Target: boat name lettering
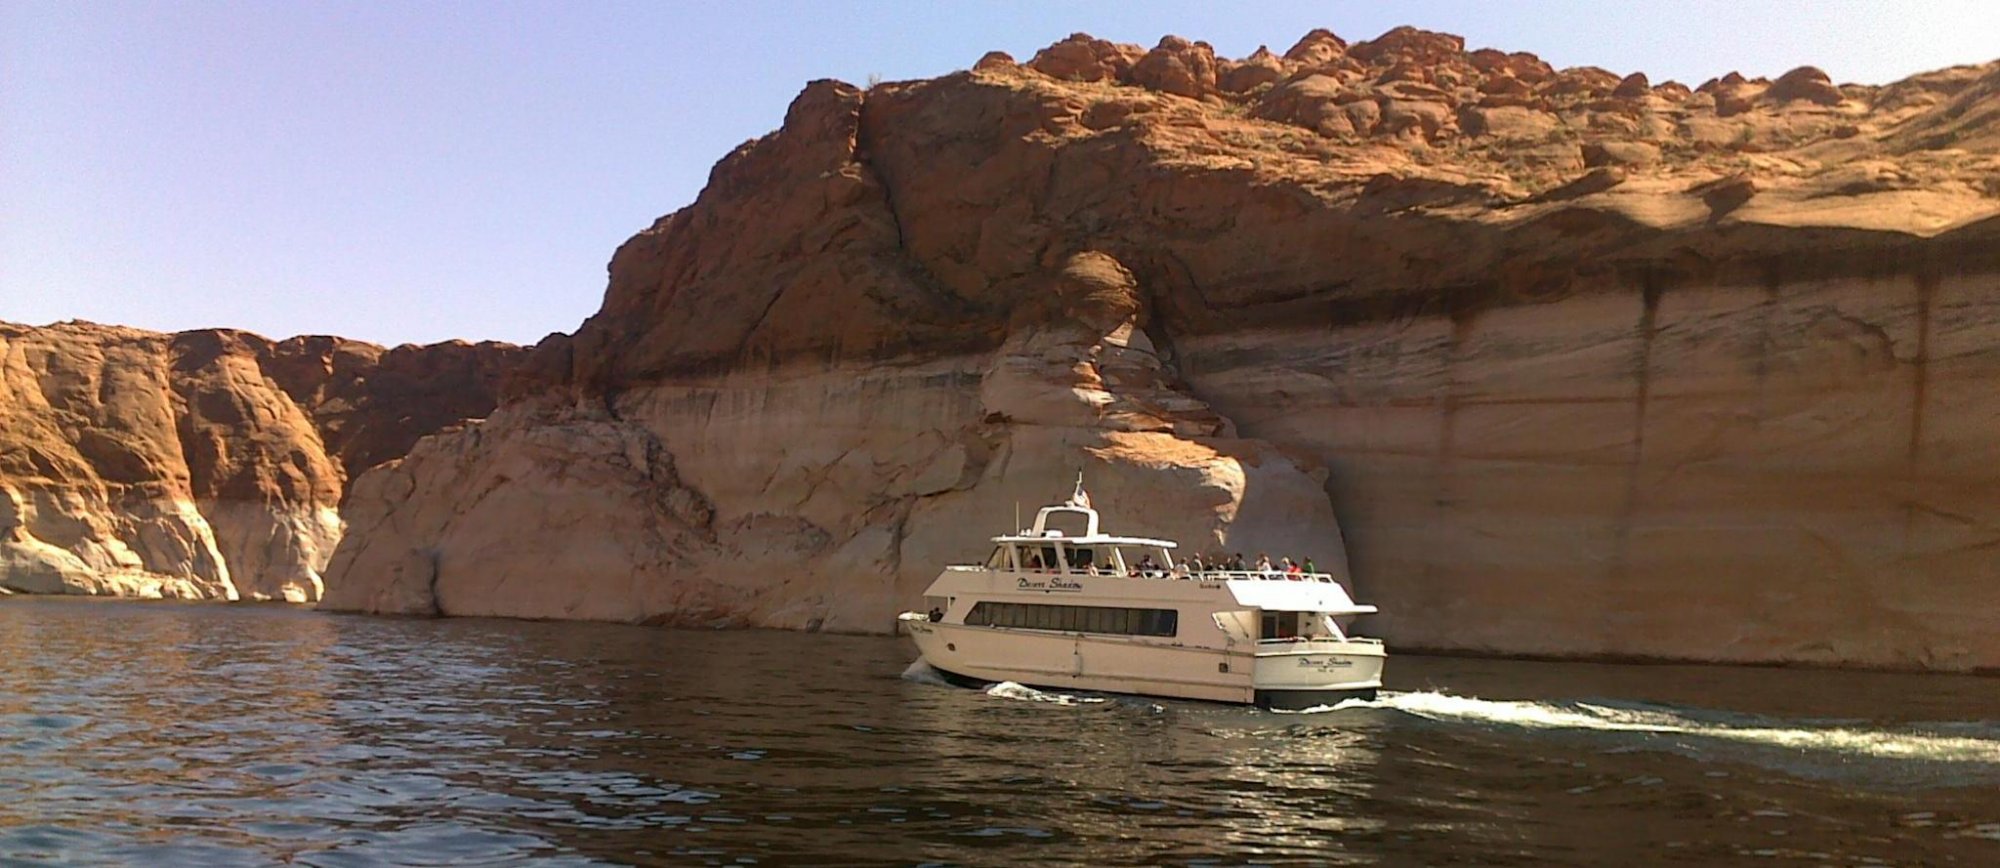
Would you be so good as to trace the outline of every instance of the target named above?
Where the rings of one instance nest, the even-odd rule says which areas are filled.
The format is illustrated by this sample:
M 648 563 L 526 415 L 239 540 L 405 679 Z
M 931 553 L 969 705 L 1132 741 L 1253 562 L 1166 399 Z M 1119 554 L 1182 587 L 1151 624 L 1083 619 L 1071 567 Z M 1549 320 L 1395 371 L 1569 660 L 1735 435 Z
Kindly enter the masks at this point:
M 1354 664 L 1352 660 L 1334 657 L 1321 660 L 1301 656 L 1298 660 L 1298 666 L 1302 668 L 1312 668 L 1325 669 L 1350 667 Z
M 1018 579 L 1017 589 L 1024 590 L 1037 590 L 1045 592 L 1081 592 L 1084 588 L 1080 582 L 1060 577 L 1052 577 L 1044 581 L 1036 581 L 1025 578 Z

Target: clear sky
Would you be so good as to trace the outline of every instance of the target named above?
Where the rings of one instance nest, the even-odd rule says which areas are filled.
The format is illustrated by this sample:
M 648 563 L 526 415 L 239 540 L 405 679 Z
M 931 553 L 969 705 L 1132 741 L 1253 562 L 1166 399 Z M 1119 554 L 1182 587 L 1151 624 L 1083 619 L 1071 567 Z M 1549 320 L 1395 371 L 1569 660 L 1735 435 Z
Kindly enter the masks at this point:
M 1150 46 L 1166 32 L 1207 41 L 1232 58 L 1266 44 L 1279 52 L 1317 25 L 1357 42 L 1404 23 L 1464 35 L 1470 46 L 1532 51 L 1557 66 L 1588 65 L 1693 83 L 1734 70 L 1771 77 L 1802 64 L 1820 65 L 1838 81 L 1881 83 L 1931 68 L 2000 58 L 2000 0 L 1760 2 L 1241 2 L 886 3 L 336 2 L 0 2 L 0 320 L 40 324 L 71 317 L 167 330 L 228 325 L 276 336 L 324 332 L 386 343 L 466 337 L 532 342 L 551 330 L 569 331 L 598 306 L 612 249 L 656 218 L 693 200 L 717 157 L 776 126 L 790 100 L 808 79 L 918 78 L 966 68 L 988 49 L 1022 58 L 1074 31 Z

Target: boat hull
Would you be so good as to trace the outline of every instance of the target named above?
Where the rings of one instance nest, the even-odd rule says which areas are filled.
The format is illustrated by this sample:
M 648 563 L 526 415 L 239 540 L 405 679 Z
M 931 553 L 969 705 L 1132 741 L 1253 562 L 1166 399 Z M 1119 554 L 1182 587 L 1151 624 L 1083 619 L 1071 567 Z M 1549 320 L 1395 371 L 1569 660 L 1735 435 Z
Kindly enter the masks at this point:
M 1300 710 L 1330 707 L 1349 700 L 1372 701 L 1377 699 L 1379 687 L 1360 688 L 1256 690 L 1253 702 L 1259 707 L 1277 710 Z
M 1077 690 L 1254 705 L 1280 709 L 1301 709 L 1329 705 L 1348 699 L 1373 697 L 1379 687 L 1383 659 L 1378 643 L 1343 643 L 1347 648 L 1318 643 L 1262 650 L 1198 647 L 1085 634 L 1001 629 L 914 620 L 905 622 L 925 662 L 953 683 L 976 685 L 1007 681 L 1058 691 Z
M 1283 689 L 1254 691 L 1251 703 L 1260 708 L 1275 710 L 1302 710 L 1331 707 L 1350 700 L 1373 701 L 1378 697 L 1379 687 L 1315 690 Z M 999 682 L 971 677 L 952 672 L 932 664 L 931 668 L 941 679 L 955 686 L 970 689 L 984 689 Z M 1041 683 L 1016 682 L 1026 686 L 1044 690 L 1076 689 L 1072 686 Z M 1124 694 L 1131 695 L 1186 699 L 1195 698 L 1178 694 Z M 1122 691 L 1094 691 L 1113 693 L 1125 693 Z

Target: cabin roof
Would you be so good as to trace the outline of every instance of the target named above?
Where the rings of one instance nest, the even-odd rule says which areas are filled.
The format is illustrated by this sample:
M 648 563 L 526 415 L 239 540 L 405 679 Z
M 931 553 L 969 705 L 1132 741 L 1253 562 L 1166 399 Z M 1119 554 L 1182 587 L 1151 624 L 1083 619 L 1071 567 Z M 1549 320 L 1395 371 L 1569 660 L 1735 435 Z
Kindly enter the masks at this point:
M 1161 539 L 1102 535 L 1069 536 L 1065 535 L 1052 536 L 1044 535 L 1021 534 L 996 536 L 991 539 L 996 543 L 1043 544 L 1059 542 L 1068 545 L 1128 545 L 1153 546 L 1171 549 L 1178 547 L 1176 542 Z
M 992 537 L 994 543 L 1041 544 L 1059 542 L 1069 545 L 1127 545 L 1152 546 L 1170 549 L 1178 547 L 1173 541 L 1150 538 L 1113 536 L 1100 533 L 1100 517 L 1098 512 L 1089 506 L 1088 496 L 1084 493 L 1079 479 L 1077 492 L 1068 503 L 1042 507 L 1037 512 L 1032 527 L 1011 534 Z M 1048 519 L 1054 514 L 1074 514 L 1084 518 L 1087 525 L 1083 534 L 1070 535 L 1048 528 Z
M 1341 614 L 1367 614 L 1377 612 L 1376 606 L 1355 604 L 1342 585 L 1332 582 L 1299 582 L 1276 579 L 1232 580 L 1225 583 L 1229 592 L 1239 605 L 1267 611 L 1296 611 Z

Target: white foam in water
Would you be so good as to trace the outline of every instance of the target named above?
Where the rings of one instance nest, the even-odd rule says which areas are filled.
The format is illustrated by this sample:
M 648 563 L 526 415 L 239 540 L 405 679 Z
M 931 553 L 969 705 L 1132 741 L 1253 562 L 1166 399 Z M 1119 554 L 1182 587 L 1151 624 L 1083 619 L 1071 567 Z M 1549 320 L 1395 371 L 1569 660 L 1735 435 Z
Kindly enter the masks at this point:
M 901 679 L 914 682 L 938 686 L 953 686 L 941 674 L 924 659 L 919 658 L 908 666 L 901 675 Z
M 987 695 L 1005 699 L 1039 702 L 1068 706 L 1104 703 L 1110 701 L 1103 697 L 1082 697 L 1066 694 L 1045 692 L 1011 681 L 1003 681 L 990 686 L 984 691 Z M 901 675 L 902 679 L 918 683 L 942 686 L 956 686 L 926 661 L 920 658 L 909 665 Z M 1162 710 L 1157 705 L 1152 707 L 1155 711 Z
M 1276 708 L 1266 709 L 1272 713 L 1281 714 L 1317 714 L 1335 711 L 1363 708 L 1386 708 L 1391 707 L 1379 700 L 1347 699 L 1333 705 L 1324 705 L 1312 706 L 1301 709 L 1282 709 Z
M 1074 705 L 1103 703 L 1109 701 L 1102 697 L 1081 697 L 1065 694 L 1045 692 L 1011 681 L 1004 681 L 992 685 L 984 692 L 988 695 L 1001 698 L 1048 703 L 1067 706 Z
M 1681 735 L 1754 746 L 1773 747 L 1884 759 L 2000 765 L 2000 726 L 1980 725 L 1985 737 L 1958 734 L 1975 728 L 1964 724 L 1953 725 L 1954 734 L 1917 731 L 1878 730 L 1851 726 L 1816 726 L 1775 719 L 1707 712 L 1705 721 L 1701 712 L 1624 708 L 1580 702 L 1559 704 L 1528 701 L 1497 701 L 1432 692 L 1384 693 L 1376 700 L 1349 700 L 1323 710 L 1366 708 L 1390 709 L 1437 721 L 1480 723 L 1535 730 L 1566 730 Z

